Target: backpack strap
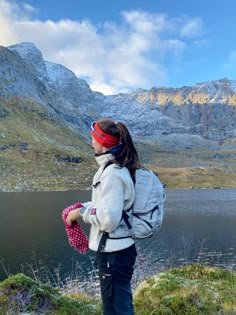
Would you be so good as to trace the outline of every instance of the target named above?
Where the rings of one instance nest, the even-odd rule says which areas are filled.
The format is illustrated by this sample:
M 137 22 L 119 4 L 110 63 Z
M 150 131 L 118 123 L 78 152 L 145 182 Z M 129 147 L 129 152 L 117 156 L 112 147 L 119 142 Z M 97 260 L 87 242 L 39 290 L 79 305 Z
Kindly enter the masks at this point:
M 103 233 L 101 239 L 99 243 L 98 250 L 97 249 L 97 254 L 98 254 L 102 251 L 104 251 L 105 246 L 107 238 L 108 238 L 109 234 L 110 233 L 104 232 Z
M 128 212 L 131 210 L 132 210 L 133 204 L 132 207 L 126 211 L 124 209 L 122 213 L 122 218 L 123 218 L 129 230 L 133 229 L 132 228 L 132 227 L 129 221 L 129 217 L 127 213 Z
M 103 169 L 103 173 L 105 169 L 109 166 L 113 164 L 112 160 L 109 160 L 105 165 Z

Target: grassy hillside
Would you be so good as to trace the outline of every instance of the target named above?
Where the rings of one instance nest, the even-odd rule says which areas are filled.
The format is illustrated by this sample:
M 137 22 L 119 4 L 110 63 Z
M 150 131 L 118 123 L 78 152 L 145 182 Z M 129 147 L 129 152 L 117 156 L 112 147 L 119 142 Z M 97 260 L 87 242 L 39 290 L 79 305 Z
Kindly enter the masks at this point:
M 93 148 L 76 132 L 51 119 L 48 115 L 47 109 L 41 105 L 34 102 L 15 98 L 8 102 L 0 99 L 0 191 L 60 190 L 85 189 L 91 185 L 91 181 L 97 166 L 93 156 Z M 158 172 L 162 181 L 166 182 L 168 188 L 212 187 L 236 187 L 236 139 L 227 140 L 218 150 L 213 151 L 206 148 L 197 149 L 173 148 L 151 142 L 139 140 L 136 144 L 143 164 Z M 82 162 L 77 164 L 59 161 L 57 156 L 81 157 Z
M 224 142 L 224 144 L 214 147 L 209 142 L 209 147 L 194 147 L 191 149 L 160 146 L 160 144 L 151 142 L 143 141 L 138 144 L 138 150 L 143 153 L 140 155 L 145 165 L 158 173 L 162 181 L 166 183 L 168 188 L 221 188 L 219 187 L 229 188 L 236 187 L 236 139 L 229 139 Z
M 0 190 L 6 189 L 11 190 L 50 190 L 79 189 L 77 188 L 88 186 L 90 182 L 96 167 L 93 156 L 93 152 L 90 145 L 85 143 L 77 134 L 68 128 L 55 122 L 49 118 L 46 108 L 38 104 L 25 100 L 19 100 L 15 99 L 9 103 L 0 100 L 0 106 L 2 113 L 0 120 Z M 58 162 L 57 155 L 74 157 L 77 156 L 82 158 L 82 162 L 77 164 L 73 163 Z

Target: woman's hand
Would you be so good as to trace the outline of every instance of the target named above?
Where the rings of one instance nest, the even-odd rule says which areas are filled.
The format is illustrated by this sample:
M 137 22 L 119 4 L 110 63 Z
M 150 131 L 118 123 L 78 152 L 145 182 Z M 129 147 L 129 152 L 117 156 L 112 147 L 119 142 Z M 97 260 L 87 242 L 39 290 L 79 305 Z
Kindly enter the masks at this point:
M 82 208 L 77 208 L 77 209 L 70 211 L 66 219 L 66 223 L 69 225 L 73 225 L 71 224 L 76 221 L 83 216 L 82 215 L 80 212 L 80 209 Z

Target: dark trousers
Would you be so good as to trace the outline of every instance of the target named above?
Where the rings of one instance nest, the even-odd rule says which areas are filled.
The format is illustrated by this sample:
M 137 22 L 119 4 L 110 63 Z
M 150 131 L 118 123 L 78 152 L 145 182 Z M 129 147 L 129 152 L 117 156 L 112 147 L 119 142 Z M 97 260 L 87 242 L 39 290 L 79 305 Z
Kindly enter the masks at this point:
M 126 249 L 120 251 L 109 253 L 101 253 L 97 255 L 97 263 L 99 271 L 99 275 L 101 292 L 103 307 L 103 315 L 134 315 L 133 301 L 132 296 L 131 284 L 131 280 L 133 272 L 133 266 L 134 266 L 137 254 L 136 250 L 135 245 L 133 245 Z

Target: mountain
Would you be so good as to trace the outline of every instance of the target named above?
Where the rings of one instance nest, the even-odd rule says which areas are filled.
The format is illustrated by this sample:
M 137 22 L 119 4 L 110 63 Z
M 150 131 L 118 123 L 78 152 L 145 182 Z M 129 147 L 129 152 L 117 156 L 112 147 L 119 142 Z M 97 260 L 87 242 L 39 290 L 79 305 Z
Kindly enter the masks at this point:
M 43 167 L 46 173 L 52 162 L 55 169 L 49 174 L 53 179 L 61 174 L 60 164 L 55 156 L 71 158 L 77 156 L 77 145 L 81 148 L 82 160 L 87 162 L 95 171 L 95 166 L 87 153 L 92 152 L 89 146 L 91 140 L 89 131 L 91 122 L 103 116 L 108 116 L 125 122 L 131 131 L 140 153 L 142 161 L 162 173 L 171 187 L 191 186 L 191 182 L 197 183 L 198 178 L 211 177 L 209 170 L 213 168 L 219 170 L 219 179 L 216 184 L 212 182 L 210 186 L 222 186 L 222 174 L 227 178 L 229 187 L 235 184 L 236 174 L 235 150 L 236 126 L 236 81 L 225 79 L 200 83 L 190 87 L 173 88 L 161 87 L 154 87 L 149 90 L 139 89 L 130 93 L 106 96 L 101 93 L 92 91 L 86 81 L 77 77 L 72 71 L 61 65 L 44 60 L 41 51 L 32 43 L 22 43 L 0 48 L 0 166 L 9 167 L 8 159 L 12 160 L 12 152 L 18 157 L 22 155 L 21 145 L 27 143 L 29 150 L 23 150 L 24 159 L 31 163 L 34 157 L 38 161 L 44 161 Z M 83 181 L 89 181 L 92 175 L 89 169 L 85 171 L 85 162 L 78 168 L 83 169 Z M 183 175 L 173 176 L 173 168 Z M 8 185 L 5 178 L 9 175 L 6 171 L 5 176 L 4 187 Z M 179 179 L 183 180 L 182 176 L 186 177 L 184 183 L 179 183 Z M 59 190 L 59 184 L 53 183 L 54 187 Z M 12 164 L 22 163 L 17 169 L 21 168 L 23 160 Z M 63 162 L 66 169 L 69 165 Z M 203 184 L 200 180 L 197 187 Z M 22 171 L 18 177 L 22 179 Z M 18 185 L 21 189 L 25 189 L 22 185 Z M 47 154 L 49 159 L 43 159 Z M 37 185 L 42 189 L 42 183 Z M 8 187 L 15 187 L 14 183 Z M 69 167 L 75 166 L 72 162 Z M 44 148 L 47 153 L 43 155 Z
M 47 106 L 55 116 L 68 125 L 85 133 L 91 121 L 99 117 L 108 115 L 127 122 L 132 131 L 135 135 L 150 136 L 155 139 L 160 135 L 179 134 L 198 135 L 206 139 L 219 140 L 236 137 L 236 81 L 230 81 L 226 79 L 196 84 L 192 87 L 172 88 L 160 88 L 154 87 L 148 91 L 140 89 L 131 93 L 107 96 L 92 91 L 86 81 L 76 77 L 73 72 L 61 65 L 43 60 L 42 53 L 31 43 L 21 43 L 7 48 L 3 49 L 1 55 L 5 55 L 5 59 L 1 57 L 3 68 L 8 66 L 10 59 L 14 61 L 11 65 L 11 72 L 14 82 L 9 85 L 9 81 L 6 81 L 2 88 L 14 95 L 33 98 Z M 2 76 L 7 72 L 3 69 Z M 17 75 L 21 78 L 21 80 L 17 80 Z
M 54 83 L 39 50 L 33 44 L 21 44 L 18 53 L 13 45 L 8 49 L 4 47 L 0 47 L 0 167 L 1 171 L 0 178 L 0 191 L 45 190 L 55 190 L 73 189 L 79 185 L 89 187 L 95 166 L 92 149 L 86 140 L 87 136 L 74 131 L 74 125 L 81 121 L 84 129 L 85 124 L 79 111 L 76 118 L 76 111 L 71 110 L 72 105 L 64 102 L 59 93 L 57 95 L 55 87 L 50 88 Z M 76 78 L 73 73 L 65 68 L 68 80 L 65 84 L 72 78 Z M 55 74 L 63 73 L 64 68 L 56 65 Z M 81 80 L 78 85 L 82 89 L 86 88 L 90 91 L 89 87 Z M 70 114 L 74 120 L 69 122 Z M 27 53 L 31 57 L 27 60 Z M 63 121 L 66 115 L 67 120 Z M 80 168 L 83 163 L 83 170 Z M 37 66 L 33 66 L 34 62 Z
M 34 69 L 27 64 L 21 57 L 17 52 L 13 52 L 6 48 L 0 47 L 0 85 L 0 97 L 4 99 L 9 99 L 13 96 L 35 99 L 37 101 L 45 105 L 50 101 L 50 96 L 46 88 L 42 82 L 35 73 Z
M 85 80 L 79 79 L 76 77 L 74 73 L 62 65 L 49 62 L 43 60 L 42 54 L 33 43 L 23 43 L 12 46 L 8 46 L 8 50 L 21 57 L 23 67 L 27 67 L 27 69 L 34 77 L 40 81 L 40 83 L 47 92 L 49 96 L 48 100 L 43 99 L 43 104 L 46 104 L 52 116 L 56 119 L 58 119 L 67 125 L 81 131 L 86 130 L 91 121 L 89 121 L 86 125 L 88 109 L 92 103 L 93 93 Z M 38 101 L 37 96 L 32 96 L 33 93 L 29 94 L 24 91 L 24 97 L 30 97 Z M 20 68 L 21 78 L 24 78 L 24 72 Z M 81 108 L 85 114 L 82 114 Z M 19 90 L 17 86 L 15 90 Z
M 236 81 L 230 81 L 224 78 L 223 80 L 208 82 L 196 85 L 192 87 L 172 88 L 153 88 L 149 91 L 140 89 L 131 93 L 105 97 L 103 114 L 108 113 L 122 120 L 127 120 L 137 135 L 151 136 L 156 139 L 159 135 L 180 134 L 198 135 L 206 139 L 219 140 L 236 137 Z

